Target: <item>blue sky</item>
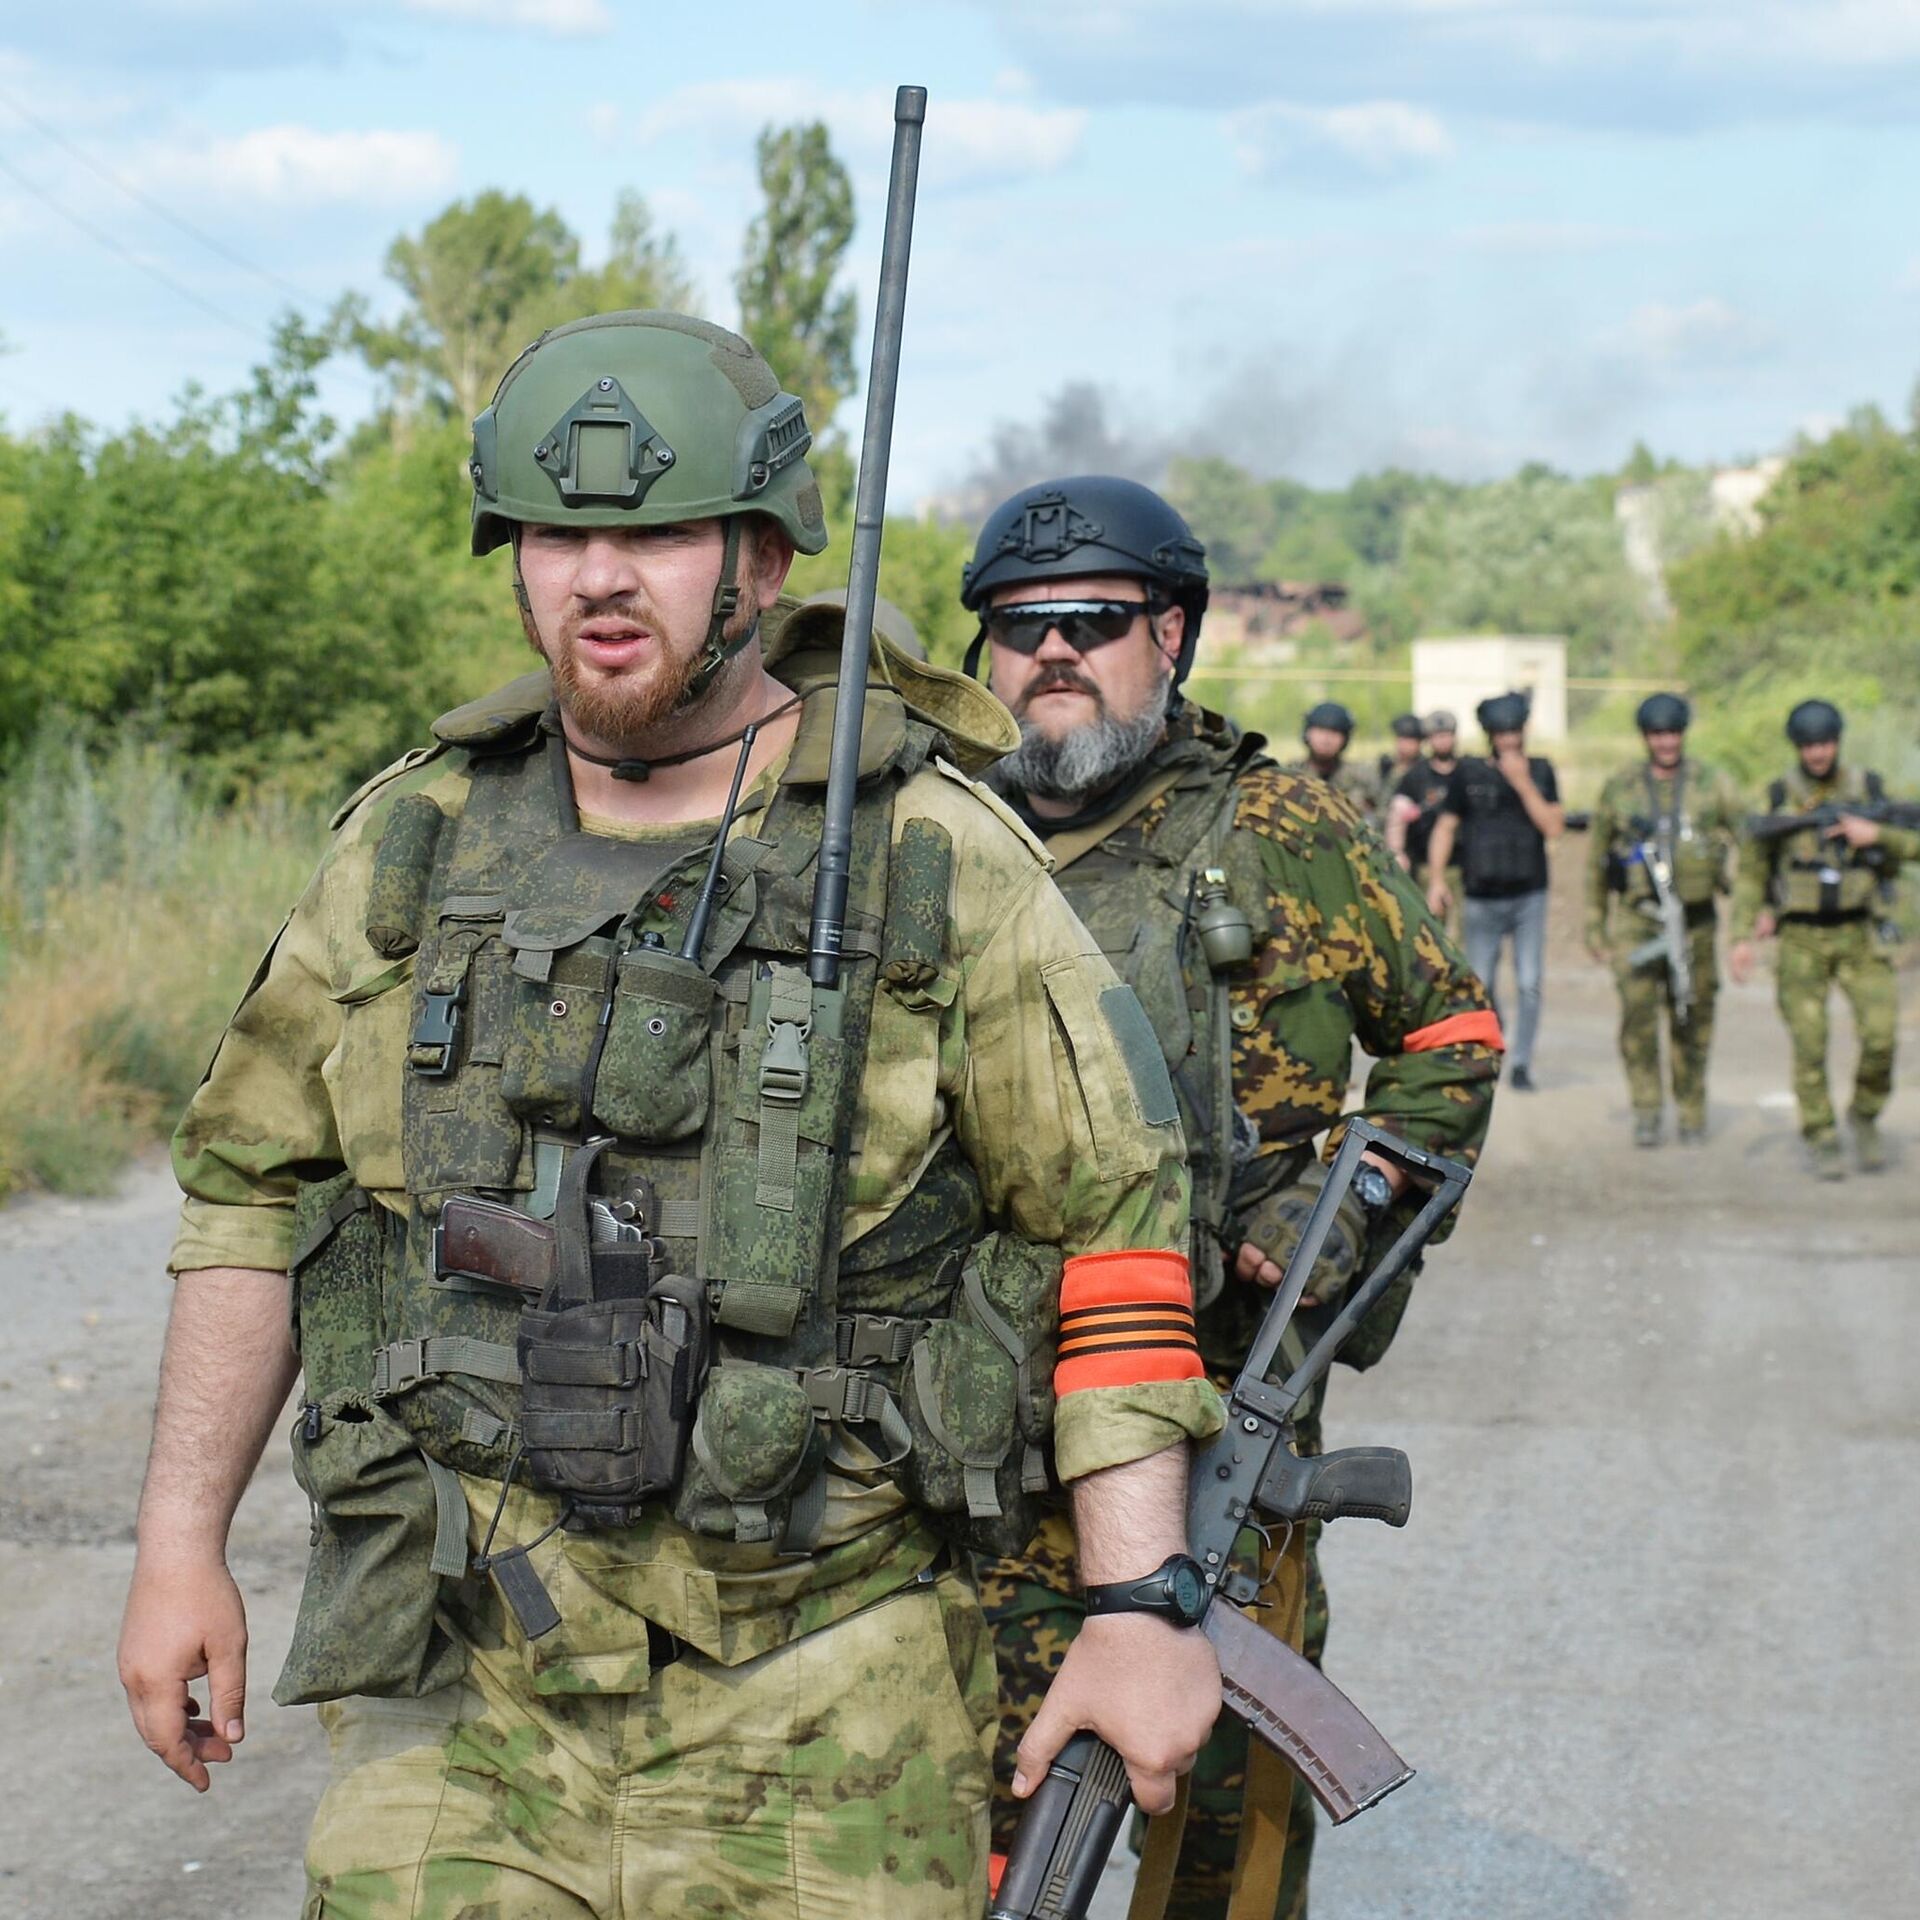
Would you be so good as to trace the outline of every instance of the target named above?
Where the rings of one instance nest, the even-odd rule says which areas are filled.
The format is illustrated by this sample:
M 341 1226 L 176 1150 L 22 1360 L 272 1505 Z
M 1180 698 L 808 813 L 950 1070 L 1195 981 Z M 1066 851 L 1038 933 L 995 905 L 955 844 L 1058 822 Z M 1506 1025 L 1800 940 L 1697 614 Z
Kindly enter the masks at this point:
M 685 7 L 601 0 L 84 0 L 0 24 L 0 337 L 0 411 L 17 428 L 69 407 L 107 422 L 159 411 L 188 379 L 219 390 L 243 376 L 275 311 L 296 294 L 316 313 L 348 286 L 380 295 L 383 250 L 455 197 L 499 185 L 556 207 L 595 250 L 621 187 L 637 188 L 683 244 L 711 317 L 732 319 L 731 271 L 754 198 L 751 139 L 765 121 L 824 117 L 856 177 L 862 221 L 851 270 L 866 295 L 876 254 L 894 83 L 932 89 L 894 478 L 902 502 L 944 491 L 981 465 L 997 425 L 1034 424 L 1069 381 L 1099 388 L 1118 460 L 1149 468 L 1168 449 L 1208 450 L 1323 483 L 1392 461 L 1478 478 L 1536 458 L 1579 470 L 1615 465 L 1636 439 L 1693 460 L 1765 453 L 1869 400 L 1903 414 L 1920 365 L 1920 3 L 1897 0 L 1081 0 Z M 137 203 L 127 183 L 218 244 L 211 248 Z M 328 390 L 343 411 L 364 403 L 365 382 L 341 375 Z

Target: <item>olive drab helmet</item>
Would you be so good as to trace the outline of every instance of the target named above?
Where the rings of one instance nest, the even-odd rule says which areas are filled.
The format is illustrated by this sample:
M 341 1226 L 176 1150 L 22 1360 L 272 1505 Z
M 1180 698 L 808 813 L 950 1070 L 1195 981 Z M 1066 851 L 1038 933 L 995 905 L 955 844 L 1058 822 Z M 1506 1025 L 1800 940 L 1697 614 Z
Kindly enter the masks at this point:
M 968 610 L 981 615 L 994 591 L 1005 586 L 1091 576 L 1115 575 L 1139 578 L 1167 604 L 1180 606 L 1186 615 L 1182 647 L 1172 676 L 1176 689 L 1189 672 L 1209 594 L 1205 550 L 1181 515 L 1153 490 L 1123 477 L 1091 475 L 1052 480 L 1022 489 L 993 510 L 982 526 L 972 561 L 963 569 L 961 602 Z M 974 673 L 985 641 L 984 622 L 966 654 L 965 671 Z
M 473 422 L 471 548 L 480 556 L 513 539 L 520 524 L 590 527 L 660 526 L 705 519 L 724 519 L 727 541 L 702 663 L 689 694 L 694 696 L 752 635 L 752 627 L 729 640 L 724 633 L 739 605 L 738 558 L 742 515 L 762 512 L 780 525 L 800 553 L 818 553 L 828 544 L 821 494 L 805 457 L 812 441 L 801 400 L 785 392 L 767 362 L 741 337 L 705 321 L 661 311 L 619 311 L 591 316 L 550 330 L 528 347 L 504 374 L 491 403 Z
M 1794 706 L 1787 719 L 1785 731 L 1788 739 L 1796 748 L 1840 740 L 1844 727 L 1844 719 L 1838 708 L 1831 703 L 1820 699 L 1809 699 Z

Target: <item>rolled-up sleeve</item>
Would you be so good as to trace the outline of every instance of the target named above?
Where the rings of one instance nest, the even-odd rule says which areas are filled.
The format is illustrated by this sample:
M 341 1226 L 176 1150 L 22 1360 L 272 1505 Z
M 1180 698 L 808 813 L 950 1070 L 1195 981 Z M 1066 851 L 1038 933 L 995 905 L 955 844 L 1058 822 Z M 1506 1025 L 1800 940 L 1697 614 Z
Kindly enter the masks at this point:
M 329 994 L 323 870 L 309 887 L 258 969 L 172 1139 L 173 1168 L 184 1197 L 180 1226 L 167 1264 L 174 1273 L 217 1265 L 285 1272 L 291 1247 L 296 1181 L 324 1176 L 343 1164 L 334 1111 L 321 1071 L 339 1036 L 341 1012 Z

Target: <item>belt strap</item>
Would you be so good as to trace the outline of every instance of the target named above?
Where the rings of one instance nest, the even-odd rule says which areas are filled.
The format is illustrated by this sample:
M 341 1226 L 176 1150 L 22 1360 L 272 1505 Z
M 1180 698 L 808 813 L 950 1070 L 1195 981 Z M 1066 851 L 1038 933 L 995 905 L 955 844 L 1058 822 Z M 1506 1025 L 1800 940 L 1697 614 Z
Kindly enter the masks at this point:
M 392 1342 L 375 1350 L 372 1388 L 375 1398 L 384 1399 L 422 1382 L 448 1374 L 458 1374 L 502 1384 L 517 1384 L 520 1378 L 516 1348 L 465 1336 L 431 1336 Z
M 443 1463 L 423 1453 L 436 1501 L 436 1529 L 430 1568 L 437 1577 L 463 1578 L 467 1570 L 467 1504 L 457 1474 Z
M 522 1413 L 522 1429 L 525 1446 L 530 1450 L 588 1451 L 623 1452 L 634 1444 L 628 1408 L 584 1409 L 580 1410 L 528 1409 Z
M 1190 1804 L 1191 1774 L 1181 1774 L 1176 1781 L 1174 1805 L 1166 1814 L 1149 1817 L 1127 1920 L 1162 1920 L 1170 1901 Z
M 1282 1757 L 1264 1741 L 1252 1736 L 1249 1749 L 1239 1837 L 1226 1920 L 1269 1920 L 1276 1911 L 1286 1852 L 1294 1775 Z M 1303 1642 L 1307 1580 L 1307 1528 L 1294 1527 L 1271 1573 L 1270 1605 L 1256 1616 L 1266 1629 L 1298 1652 Z

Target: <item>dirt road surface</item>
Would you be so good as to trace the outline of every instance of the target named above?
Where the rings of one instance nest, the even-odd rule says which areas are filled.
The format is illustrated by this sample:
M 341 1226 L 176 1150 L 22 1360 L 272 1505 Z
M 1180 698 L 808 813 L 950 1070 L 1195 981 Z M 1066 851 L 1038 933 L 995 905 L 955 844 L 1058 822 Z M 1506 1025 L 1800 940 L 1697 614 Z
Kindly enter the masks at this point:
M 1419 1778 L 1377 1810 L 1321 1840 L 1313 1911 L 1329 1920 L 1906 1920 L 1920 1886 L 1920 1547 L 1920 1265 L 1914 1257 L 1920 1090 L 1902 1090 L 1888 1117 L 1904 1151 L 1888 1175 L 1817 1188 L 1800 1168 L 1781 1031 L 1762 985 L 1724 995 L 1709 1145 L 1651 1154 L 1630 1149 L 1605 977 L 1563 953 L 1551 974 L 1536 1096 L 1505 1095 L 1460 1234 L 1433 1264 L 1393 1353 L 1374 1373 L 1337 1379 L 1329 1442 L 1400 1444 L 1416 1462 L 1415 1519 L 1403 1533 L 1350 1521 L 1326 1542 L 1334 1625 L 1328 1666 L 1418 1768 Z M 232 1561 L 253 1610 L 252 1713 L 247 1744 L 202 1799 L 163 1773 L 132 1734 L 114 1674 L 113 1643 L 132 1554 L 132 1517 L 168 1287 L 160 1271 L 174 1204 L 163 1169 L 145 1167 L 109 1202 L 26 1201 L 0 1216 L 0 1764 L 0 1914 L 64 1920 L 266 1920 L 299 1912 L 299 1845 L 326 1766 L 311 1711 L 280 1711 L 266 1698 L 289 1632 L 305 1545 L 305 1512 L 276 1441 L 240 1513 Z M 1125 1869 L 1115 1867 L 1098 1911 L 1123 1913 Z M 1920 1076 L 1912 980 L 1905 1071 Z

